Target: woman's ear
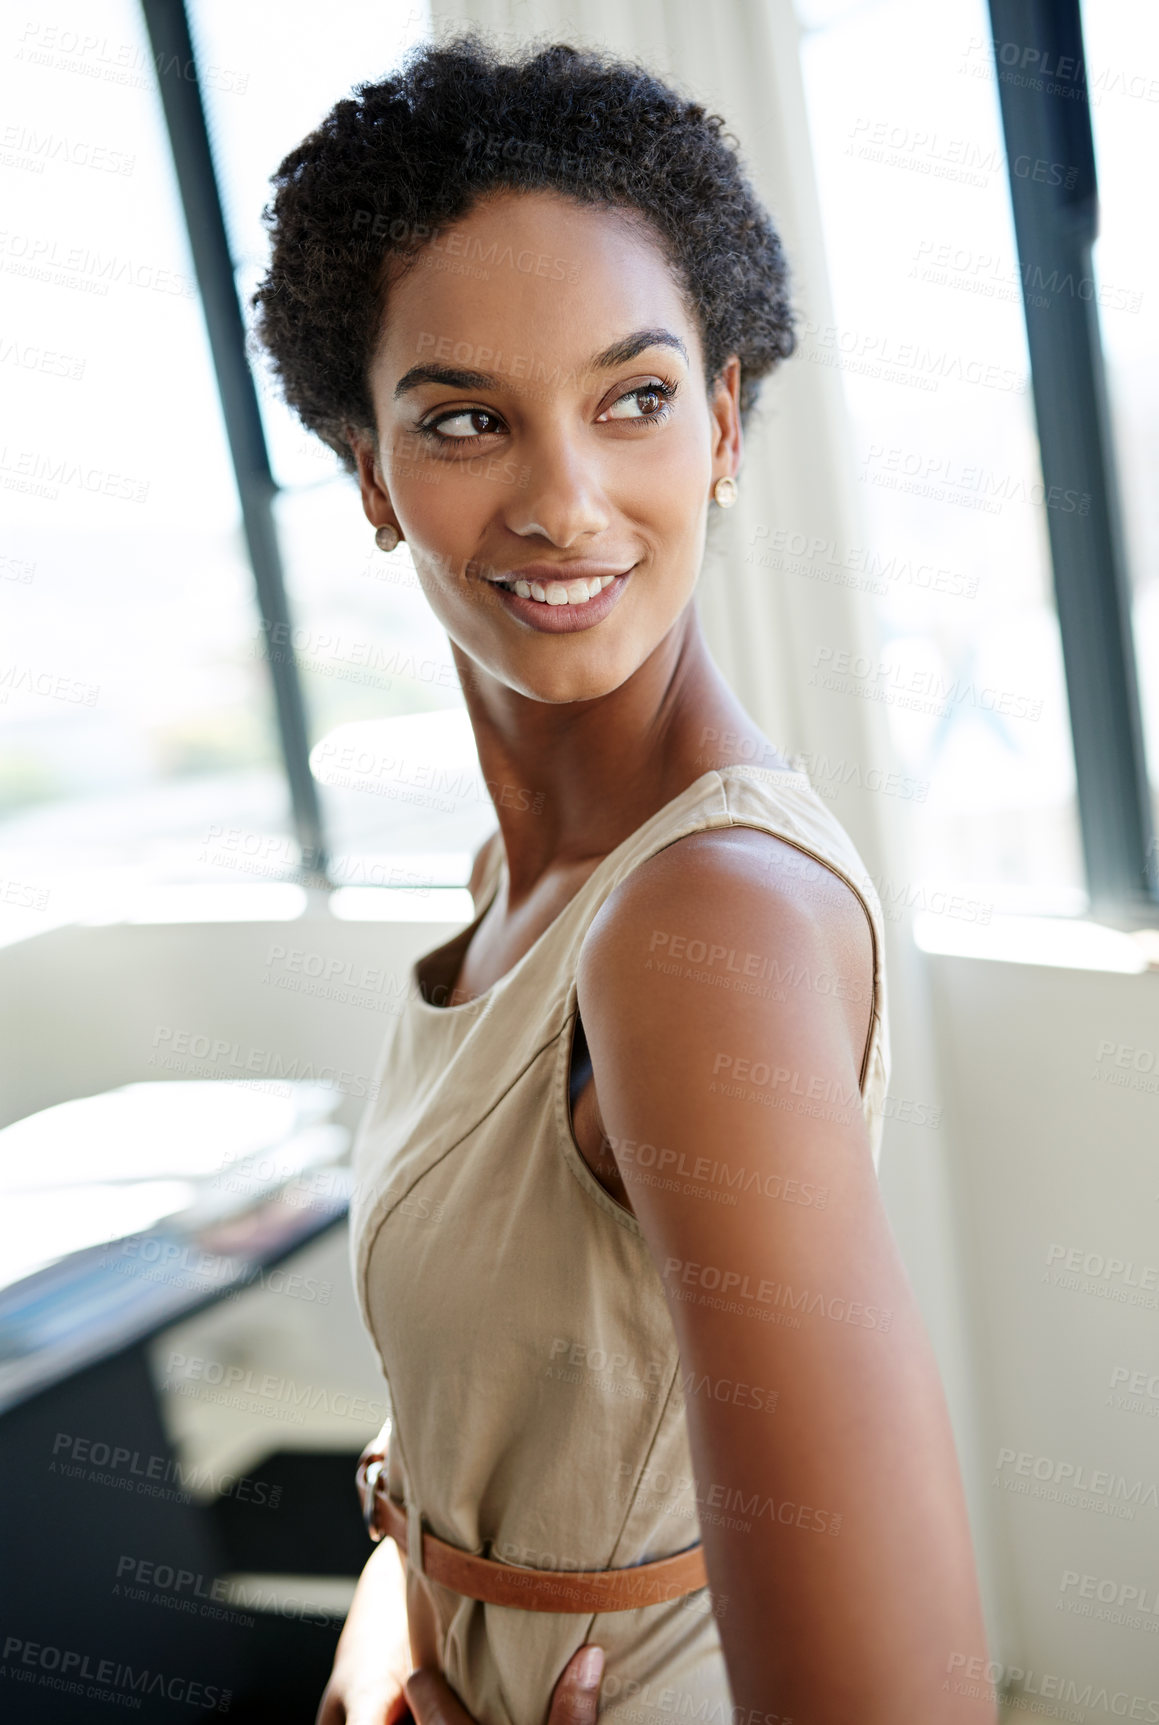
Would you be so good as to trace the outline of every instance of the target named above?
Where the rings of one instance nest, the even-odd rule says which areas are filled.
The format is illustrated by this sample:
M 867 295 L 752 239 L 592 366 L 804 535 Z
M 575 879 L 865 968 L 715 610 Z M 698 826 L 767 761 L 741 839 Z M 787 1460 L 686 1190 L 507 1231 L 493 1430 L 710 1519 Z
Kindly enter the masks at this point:
M 378 453 L 374 440 L 366 433 L 345 426 L 344 433 L 357 465 L 357 474 L 363 509 L 367 519 L 376 528 L 388 525 L 396 526 L 391 501 L 384 482 Z
M 724 476 L 735 478 L 739 469 L 743 447 L 743 436 L 740 419 L 739 398 L 741 371 L 739 358 L 734 354 L 725 362 L 716 381 L 710 403 L 712 418 L 712 483 Z

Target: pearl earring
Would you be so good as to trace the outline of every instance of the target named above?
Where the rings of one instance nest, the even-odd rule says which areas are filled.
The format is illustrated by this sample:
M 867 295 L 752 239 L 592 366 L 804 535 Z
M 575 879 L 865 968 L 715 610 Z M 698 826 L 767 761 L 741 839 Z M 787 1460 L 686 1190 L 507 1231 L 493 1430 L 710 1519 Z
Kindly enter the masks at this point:
M 717 504 L 722 508 L 731 508 L 737 500 L 738 488 L 735 480 L 729 476 L 722 476 L 716 483 L 713 490 L 713 496 Z
M 391 524 L 386 524 L 379 527 L 375 533 L 375 542 L 381 551 L 388 553 L 394 550 L 400 542 L 400 535 L 398 529 Z

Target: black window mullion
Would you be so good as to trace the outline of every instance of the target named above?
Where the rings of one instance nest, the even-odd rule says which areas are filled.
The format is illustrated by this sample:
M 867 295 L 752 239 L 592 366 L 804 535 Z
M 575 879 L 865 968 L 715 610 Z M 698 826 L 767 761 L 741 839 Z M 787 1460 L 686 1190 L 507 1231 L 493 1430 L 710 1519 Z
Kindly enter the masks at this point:
M 256 389 L 246 353 L 244 325 L 207 128 L 191 34 L 183 0 L 142 0 L 206 325 L 235 476 L 273 686 L 281 747 L 291 794 L 294 823 L 305 878 L 325 882 L 326 854 L 317 789 L 309 768 L 309 745 L 301 681 L 293 650 L 290 617 L 273 507 L 278 488 L 271 469 Z
M 1055 590 L 1070 709 L 1080 824 L 1090 900 L 1095 915 L 1129 924 L 1155 914 L 1148 888 L 1152 819 L 1132 630 L 1130 597 L 1092 263 L 1098 218 L 1097 183 L 1078 0 L 988 0 L 1021 279 Z

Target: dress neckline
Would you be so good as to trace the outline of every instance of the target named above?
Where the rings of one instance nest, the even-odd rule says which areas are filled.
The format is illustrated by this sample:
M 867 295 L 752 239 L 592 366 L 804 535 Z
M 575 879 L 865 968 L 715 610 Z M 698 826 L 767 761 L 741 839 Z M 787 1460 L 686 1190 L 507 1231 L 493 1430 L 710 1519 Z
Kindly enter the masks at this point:
M 501 992 L 555 931 L 593 881 L 632 846 L 644 831 L 713 778 L 735 773 L 810 785 L 807 774 L 801 770 L 765 768 L 738 762 L 708 769 L 658 809 L 602 858 L 586 879 L 514 964 L 486 989 L 462 1002 L 440 1006 L 424 998 L 418 973 L 421 966 L 443 948 L 437 947 L 415 959 L 409 968 L 410 993 L 418 1010 L 426 1015 L 442 1017 L 467 1016 Z M 483 907 L 473 921 L 443 946 L 450 945 L 456 939 L 464 940 L 455 977 L 460 975 L 470 945 L 497 896 L 507 864 L 505 852 L 500 846 L 500 859 L 494 884 Z

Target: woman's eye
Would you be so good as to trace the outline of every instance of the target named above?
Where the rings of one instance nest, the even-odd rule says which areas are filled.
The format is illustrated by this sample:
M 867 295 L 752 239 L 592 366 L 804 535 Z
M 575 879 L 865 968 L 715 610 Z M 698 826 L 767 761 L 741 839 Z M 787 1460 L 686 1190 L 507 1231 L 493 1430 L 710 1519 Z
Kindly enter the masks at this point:
M 496 416 L 482 410 L 465 410 L 430 423 L 426 429 L 450 437 L 468 440 L 494 431 L 501 423 Z
M 627 419 L 645 419 L 663 417 L 672 393 L 669 389 L 655 385 L 646 385 L 629 391 L 610 407 L 601 418 Z

